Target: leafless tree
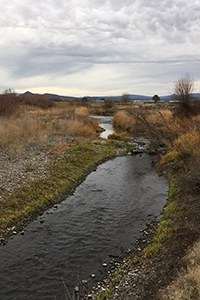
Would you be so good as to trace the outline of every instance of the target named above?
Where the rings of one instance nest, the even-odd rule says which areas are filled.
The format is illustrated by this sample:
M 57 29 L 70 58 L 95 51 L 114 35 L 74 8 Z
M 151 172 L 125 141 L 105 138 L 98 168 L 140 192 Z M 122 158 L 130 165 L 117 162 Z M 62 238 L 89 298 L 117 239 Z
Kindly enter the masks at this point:
M 174 97 L 177 102 L 178 100 L 179 105 L 177 111 L 178 114 L 186 117 L 190 116 L 192 113 L 192 92 L 194 88 L 194 83 L 192 79 L 191 79 L 189 75 L 185 75 L 185 76 L 176 81 L 174 87 Z
M 3 117 L 9 117 L 15 113 L 18 107 L 18 99 L 17 95 L 13 89 L 7 89 L 1 94 L 0 95 L 0 116 Z
M 125 94 L 122 94 L 120 101 L 122 104 L 127 104 L 130 100 L 130 99 L 129 95 L 124 93 Z

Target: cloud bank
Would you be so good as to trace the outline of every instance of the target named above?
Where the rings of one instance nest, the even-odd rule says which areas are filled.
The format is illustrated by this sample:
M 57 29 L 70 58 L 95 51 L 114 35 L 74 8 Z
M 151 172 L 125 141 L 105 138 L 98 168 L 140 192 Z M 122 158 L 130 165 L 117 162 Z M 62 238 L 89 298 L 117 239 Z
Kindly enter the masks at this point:
M 0 20 L 0 70 L 1 78 L 0 89 L 11 87 L 17 90 L 24 90 L 47 91 L 54 88 L 62 93 L 85 94 L 113 94 L 125 92 L 146 94 L 159 93 L 163 94 L 169 92 L 174 80 L 188 72 L 198 83 L 200 80 L 199 68 L 200 64 L 200 0 L 191 2 L 180 0 L 169 1 L 163 0 L 156 0 L 152 1 L 144 0 L 123 1 L 115 0 L 44 0 L 40 1 L 26 0 L 13 0 L 7 1 L 1 0 L 1 7 L 3 11 Z

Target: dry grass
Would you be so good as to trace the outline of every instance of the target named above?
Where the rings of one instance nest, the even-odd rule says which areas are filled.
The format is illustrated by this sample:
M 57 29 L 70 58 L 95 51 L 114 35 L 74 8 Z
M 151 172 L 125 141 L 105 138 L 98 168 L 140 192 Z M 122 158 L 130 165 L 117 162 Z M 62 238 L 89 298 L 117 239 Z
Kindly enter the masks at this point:
M 173 115 L 170 109 L 155 106 L 149 106 L 141 105 L 139 106 L 131 107 L 126 110 L 117 112 L 114 117 L 113 122 L 114 127 L 119 130 L 131 133 L 134 136 L 142 135 L 147 137 L 151 137 L 152 142 L 154 140 L 156 144 L 155 147 L 164 144 L 165 146 L 168 144 L 171 146 L 173 140 L 178 136 L 177 133 L 179 130 L 179 123 L 173 119 Z
M 60 136 L 59 143 L 64 144 L 67 137 L 94 137 L 99 128 L 97 123 L 94 119 L 90 118 L 88 109 L 84 107 L 79 107 L 77 108 L 68 104 L 59 104 L 47 110 L 30 106 L 25 106 L 23 104 L 20 108 L 20 114 L 7 118 L 0 118 L 0 149 L 6 150 L 10 153 L 17 150 L 19 152 L 28 147 L 35 144 L 42 147 L 51 139 Z
M 79 136 L 80 137 L 94 137 L 96 134 L 96 132 L 94 128 L 89 124 L 90 123 L 86 124 L 82 121 L 78 120 L 72 120 L 68 119 L 70 120 L 56 120 L 58 121 L 51 123 L 53 124 L 52 128 L 54 132 L 54 134 L 61 135 L 66 136 L 64 135 L 75 137 Z
M 186 200 L 191 202 L 189 205 L 190 210 L 197 210 L 196 215 L 197 221 L 193 215 L 192 221 L 194 224 L 194 229 L 198 232 L 196 228 L 195 222 L 198 222 L 198 211 L 196 206 L 194 209 L 192 202 L 193 197 L 198 199 L 200 191 L 200 128 L 199 123 L 200 119 L 200 115 L 191 117 L 179 120 L 177 120 L 178 124 L 178 128 L 177 133 L 178 137 L 174 139 L 172 148 L 168 150 L 166 154 L 162 157 L 160 165 L 165 169 L 167 168 L 171 169 L 172 173 L 178 175 L 181 180 L 181 184 L 182 194 L 189 195 Z M 177 279 L 165 290 L 158 297 L 159 300 L 200 300 L 200 241 L 190 249 L 190 251 L 185 258 L 187 269 L 177 273 Z
M 118 111 L 115 115 L 113 119 L 113 124 L 114 128 L 115 128 L 119 131 L 125 131 L 131 133 L 133 131 L 135 123 L 136 123 L 135 121 L 126 111 L 122 110 L 123 111 Z
M 31 119 L 25 116 L 24 116 L 20 118 L 4 119 L 0 119 L 0 147 L 4 147 L 14 143 L 31 143 L 36 141 L 40 143 L 46 139 L 47 131 L 44 122 L 40 121 L 36 119 Z
M 192 130 L 187 133 L 180 135 L 178 139 L 175 140 L 174 147 L 177 149 L 185 156 L 191 157 L 200 154 L 200 136 L 198 131 L 196 130 Z
M 177 278 L 167 289 L 167 290 L 161 292 L 160 296 L 157 298 L 160 300 L 199 300 L 200 298 L 200 266 L 199 268 L 200 262 L 200 242 L 197 242 L 192 248 L 189 252 L 188 254 L 185 258 L 187 265 L 187 269 L 186 271 L 178 272 L 177 277 Z
M 195 126 L 193 119 L 190 119 L 190 123 L 187 127 L 187 133 L 186 130 L 186 123 L 182 128 L 179 123 L 179 131 L 177 131 L 178 137 L 173 140 L 172 146 L 162 158 L 159 165 L 163 168 L 174 171 L 186 171 L 186 176 L 184 182 L 187 186 L 190 182 L 190 189 L 195 187 L 192 184 L 192 179 L 198 184 L 198 179 L 197 176 L 200 171 L 200 163 L 199 165 L 200 157 L 200 132 L 199 128 Z M 188 179 L 188 184 L 186 183 Z M 196 178 L 197 180 L 194 180 Z
M 86 107 L 79 107 L 75 108 L 75 111 L 74 111 L 76 115 L 85 116 L 89 116 L 89 109 Z

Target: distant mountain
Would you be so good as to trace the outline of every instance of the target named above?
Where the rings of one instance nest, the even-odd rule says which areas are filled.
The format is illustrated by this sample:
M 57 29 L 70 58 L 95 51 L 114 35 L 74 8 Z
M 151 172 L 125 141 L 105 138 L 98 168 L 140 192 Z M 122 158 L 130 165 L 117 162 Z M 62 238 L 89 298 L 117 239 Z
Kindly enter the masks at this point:
M 53 100 L 56 101 L 76 101 L 80 100 L 87 101 L 92 101 L 103 102 L 105 99 L 109 99 L 118 102 L 120 101 L 122 96 L 89 96 L 81 97 L 65 96 L 54 94 L 48 93 L 43 94 L 43 95 L 48 97 L 48 98 Z M 131 101 L 138 101 L 151 102 L 152 100 L 152 96 L 139 95 L 135 94 L 128 94 L 130 102 Z M 172 93 L 171 95 L 161 96 L 160 95 L 160 100 L 163 102 L 168 102 L 173 100 L 174 99 L 174 95 Z M 24 96 L 32 98 L 38 95 L 42 95 L 41 94 L 33 93 L 28 91 L 23 94 Z M 193 93 L 192 96 L 197 99 L 200 99 L 200 93 Z

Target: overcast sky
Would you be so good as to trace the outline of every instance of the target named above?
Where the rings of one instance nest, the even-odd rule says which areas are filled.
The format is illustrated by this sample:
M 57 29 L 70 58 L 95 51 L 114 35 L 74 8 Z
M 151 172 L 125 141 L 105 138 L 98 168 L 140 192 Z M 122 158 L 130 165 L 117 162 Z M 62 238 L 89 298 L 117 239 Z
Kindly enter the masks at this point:
M 149 95 L 157 94 L 162 95 L 172 93 L 174 81 L 188 73 L 195 80 L 196 92 L 200 92 L 200 0 L 129 0 L 63 0 L 0 0 L 1 13 L 0 20 L 0 91 L 10 87 L 17 91 L 50 92 L 66 95 L 118 95 L 124 93 L 129 93 Z

